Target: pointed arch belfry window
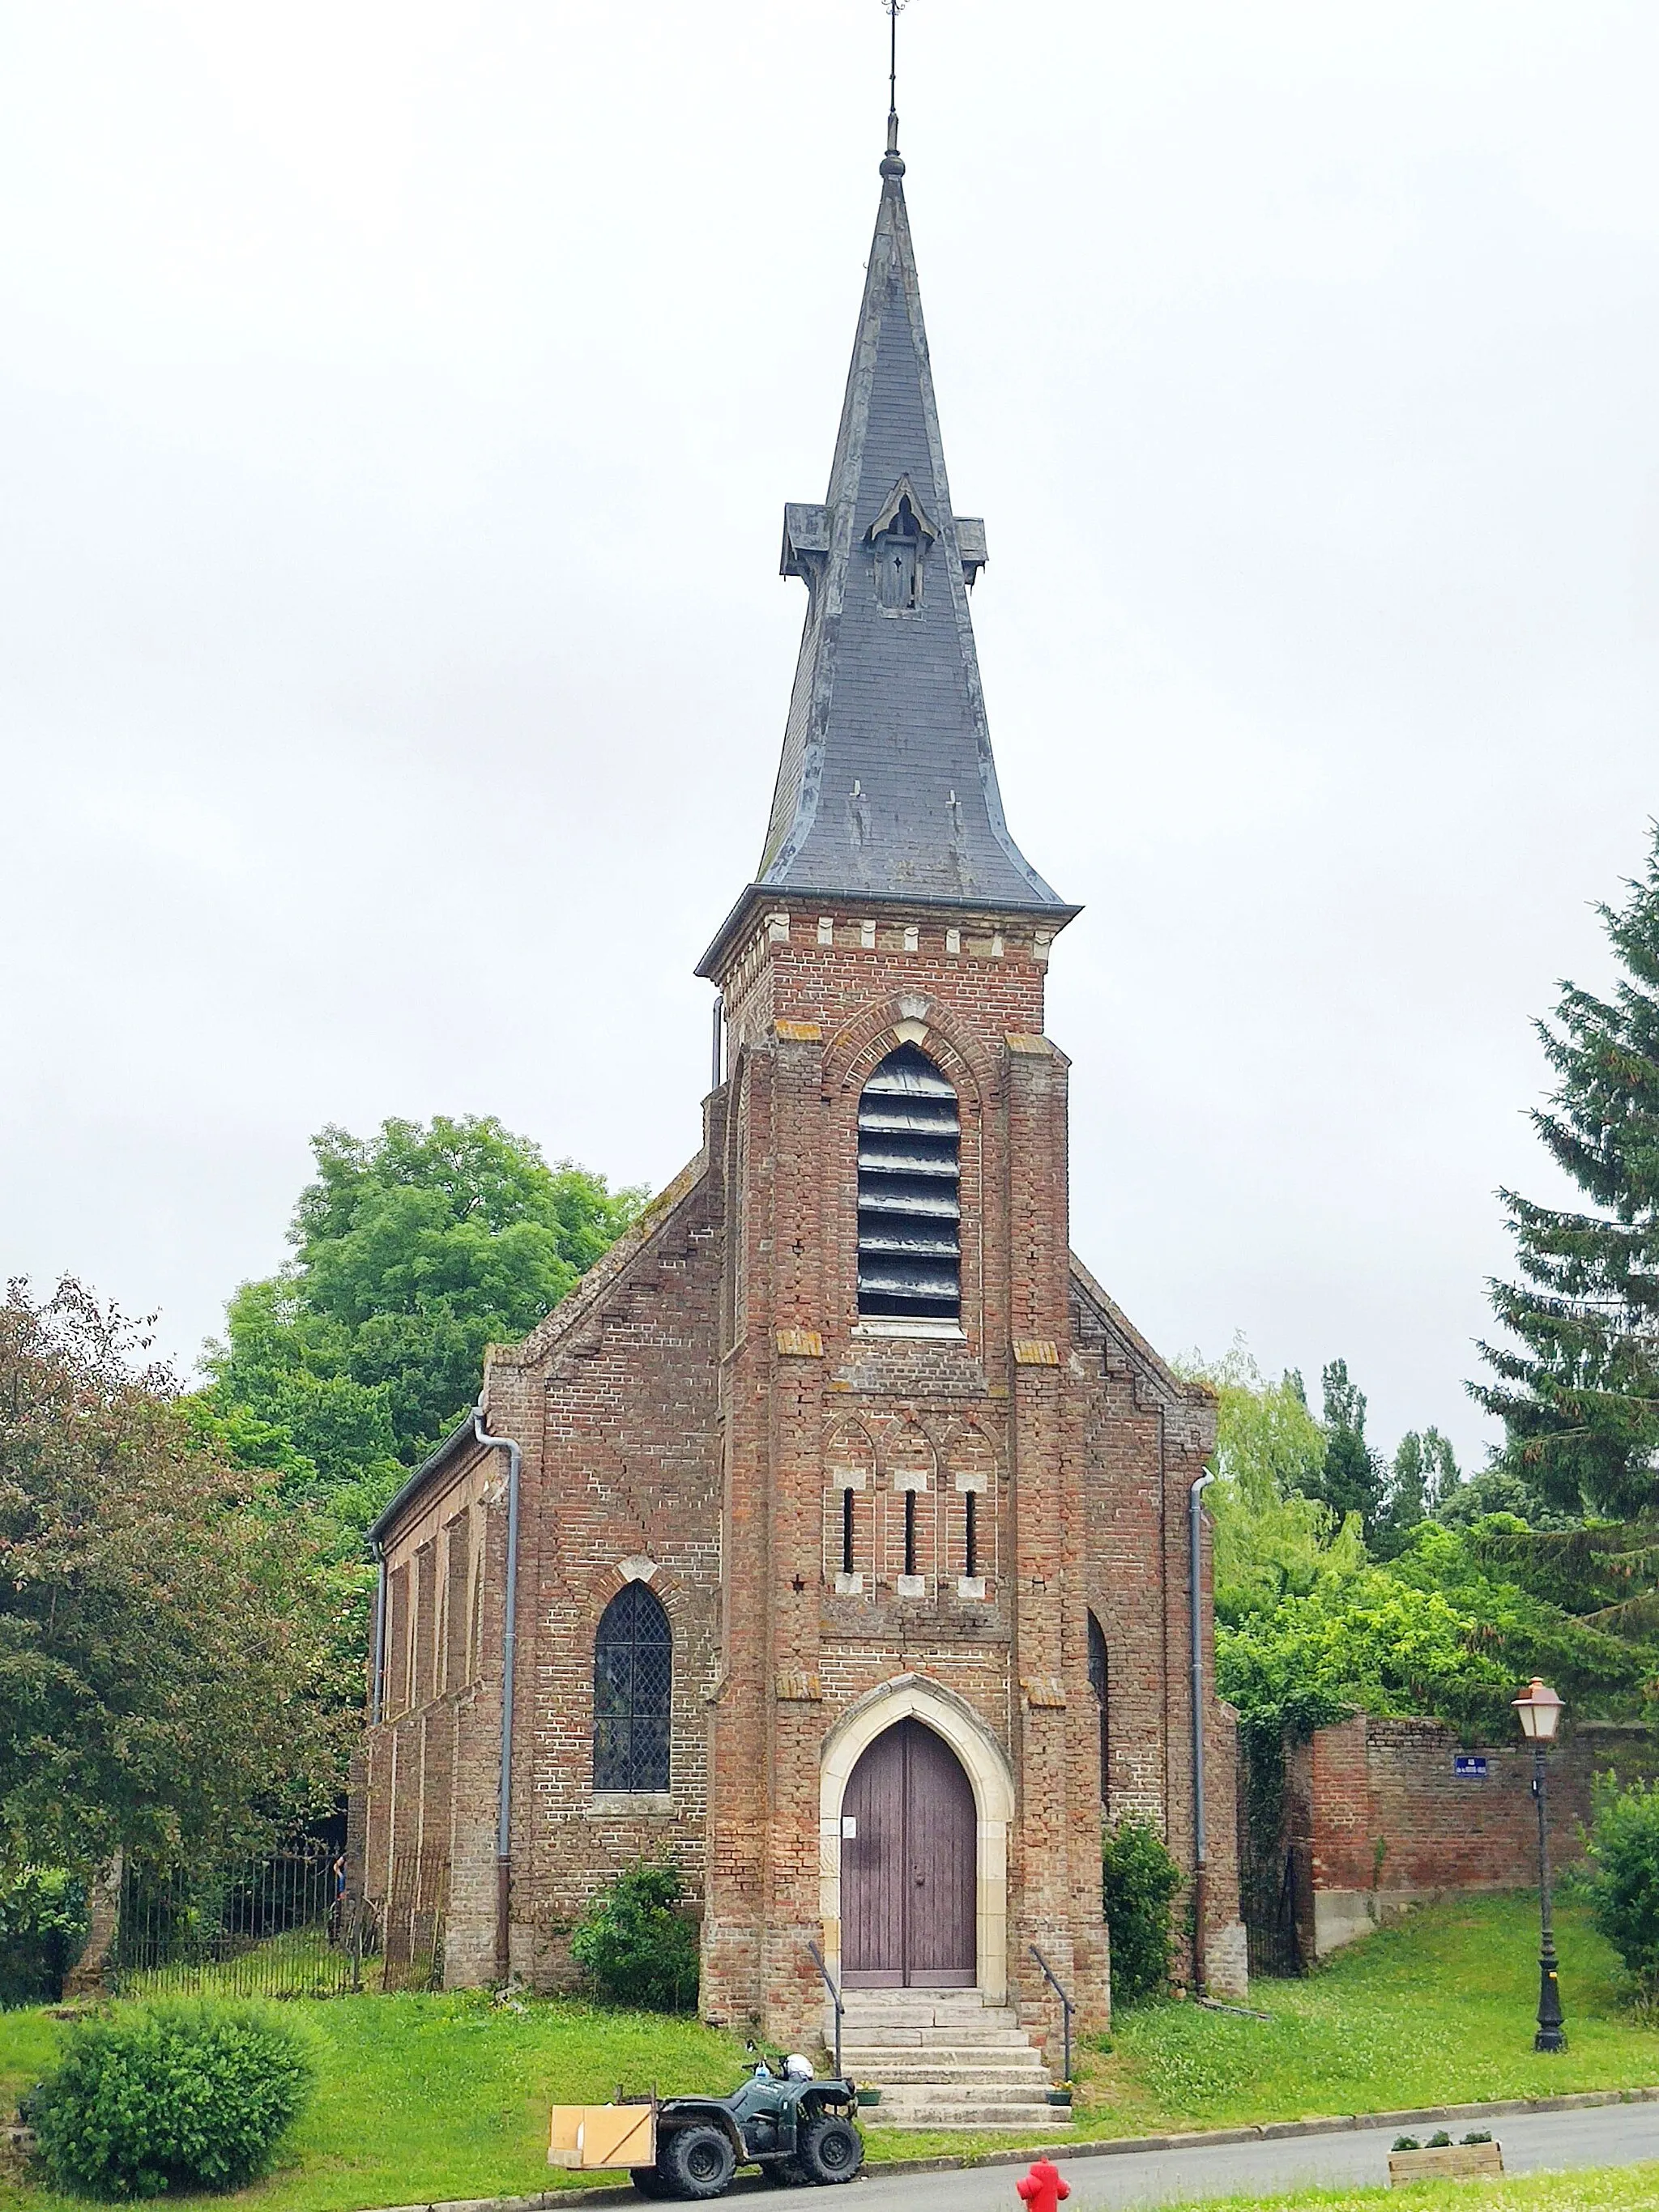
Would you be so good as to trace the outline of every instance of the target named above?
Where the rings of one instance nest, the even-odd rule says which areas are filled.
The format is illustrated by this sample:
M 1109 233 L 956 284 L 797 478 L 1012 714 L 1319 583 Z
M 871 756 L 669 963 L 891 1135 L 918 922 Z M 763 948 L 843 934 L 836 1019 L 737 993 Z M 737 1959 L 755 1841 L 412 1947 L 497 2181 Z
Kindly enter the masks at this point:
M 872 1073 L 860 1097 L 858 1118 L 858 1301 L 860 1316 L 954 1322 L 960 1317 L 960 1126 L 956 1091 L 931 1060 L 915 1045 L 906 1043 L 888 1055 Z
M 593 1784 L 596 1792 L 660 1793 L 669 1790 L 672 1704 L 672 1630 L 662 1604 L 644 1582 L 634 1579 L 624 1585 L 608 1603 L 597 1630 L 594 1656 Z

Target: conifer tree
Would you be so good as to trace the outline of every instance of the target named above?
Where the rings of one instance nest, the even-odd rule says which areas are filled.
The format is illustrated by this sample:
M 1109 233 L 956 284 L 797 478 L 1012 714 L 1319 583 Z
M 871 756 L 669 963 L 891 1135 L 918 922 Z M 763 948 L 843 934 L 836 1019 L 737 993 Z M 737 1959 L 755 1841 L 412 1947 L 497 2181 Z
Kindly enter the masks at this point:
M 1326 1449 L 1318 1494 L 1340 1516 L 1358 1512 L 1368 1540 L 1375 1534 L 1382 1514 L 1386 1480 L 1384 1462 L 1365 1438 L 1366 1396 L 1350 1378 L 1345 1360 L 1339 1359 L 1326 1364 L 1322 1373 Z
M 1609 1000 L 1565 982 L 1553 1022 L 1535 1024 L 1557 1081 L 1548 1107 L 1531 1117 L 1549 1152 L 1584 1194 L 1584 1211 L 1547 1206 L 1504 1189 L 1521 1280 L 1489 1285 L 1495 1315 L 1516 1343 L 1478 1347 L 1497 1378 L 1469 1385 L 1475 1398 L 1505 1423 L 1505 1464 L 1559 1509 L 1626 1517 L 1659 1506 L 1659 824 L 1656 827 L 1644 877 L 1630 882 L 1625 906 L 1597 908 L 1622 970 Z

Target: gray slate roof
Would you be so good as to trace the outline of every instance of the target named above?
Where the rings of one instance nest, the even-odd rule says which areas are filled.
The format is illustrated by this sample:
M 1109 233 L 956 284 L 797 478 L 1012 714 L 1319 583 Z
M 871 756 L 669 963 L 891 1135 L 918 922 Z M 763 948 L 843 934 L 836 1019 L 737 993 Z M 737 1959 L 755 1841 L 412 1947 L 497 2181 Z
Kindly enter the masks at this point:
M 951 502 L 899 160 L 891 152 L 882 166 L 883 188 L 826 502 L 787 507 L 781 571 L 805 580 L 810 599 L 757 888 L 1071 913 L 1021 854 L 1006 828 L 999 792 L 969 611 L 968 584 L 986 560 L 983 522 L 955 515 Z M 890 523 L 901 495 L 908 497 L 924 532 L 920 605 L 898 610 L 878 603 L 873 538 Z

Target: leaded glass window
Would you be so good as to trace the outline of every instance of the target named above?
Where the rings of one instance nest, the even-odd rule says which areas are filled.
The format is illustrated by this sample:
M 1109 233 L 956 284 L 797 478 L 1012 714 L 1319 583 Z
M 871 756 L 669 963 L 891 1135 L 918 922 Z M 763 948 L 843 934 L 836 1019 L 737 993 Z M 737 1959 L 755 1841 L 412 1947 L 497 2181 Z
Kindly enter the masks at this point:
M 634 1579 L 616 1594 L 602 1615 L 596 1637 L 594 1674 L 594 1789 L 600 1792 L 659 1793 L 670 1788 L 670 1739 L 672 1705 L 672 1631 L 661 1602 L 643 1582 Z

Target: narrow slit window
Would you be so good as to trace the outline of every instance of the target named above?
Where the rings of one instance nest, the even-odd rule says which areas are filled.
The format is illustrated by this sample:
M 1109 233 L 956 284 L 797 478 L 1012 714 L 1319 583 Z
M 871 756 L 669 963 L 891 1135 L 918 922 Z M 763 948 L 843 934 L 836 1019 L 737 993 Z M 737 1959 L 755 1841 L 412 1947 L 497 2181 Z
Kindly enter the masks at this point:
M 1108 1652 L 1103 1631 L 1092 1608 L 1087 1613 L 1089 1680 L 1098 1707 L 1099 1789 L 1102 1805 L 1107 1805 L 1109 1796 L 1109 1764 Z
M 858 1120 L 858 1292 L 860 1315 L 953 1322 L 960 1318 L 960 1124 L 956 1092 L 932 1060 L 915 1045 L 904 1044 L 885 1058 L 870 1077 L 860 1098 Z
M 979 1576 L 977 1529 L 977 1492 L 969 1489 L 964 1494 L 964 1573 L 970 1580 Z
M 841 1571 L 848 1577 L 855 1572 L 854 1561 L 855 1513 L 854 1488 L 849 1484 L 842 1491 L 842 1557 Z
M 907 1577 L 914 1577 L 917 1573 L 917 1492 L 913 1488 L 904 1492 L 904 1573 Z

